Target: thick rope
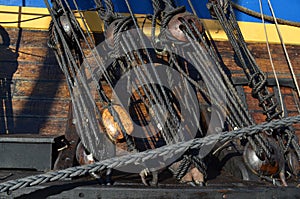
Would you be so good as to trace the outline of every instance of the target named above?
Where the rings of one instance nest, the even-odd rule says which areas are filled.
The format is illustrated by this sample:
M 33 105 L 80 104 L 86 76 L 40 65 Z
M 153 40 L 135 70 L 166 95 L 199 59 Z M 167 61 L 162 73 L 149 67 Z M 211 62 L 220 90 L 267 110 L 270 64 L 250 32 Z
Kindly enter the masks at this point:
M 15 180 L 11 180 L 0 184 L 0 192 L 7 192 L 26 187 L 38 185 L 43 183 L 61 180 L 70 177 L 74 177 L 81 176 L 85 175 L 89 173 L 102 171 L 109 168 L 116 168 L 131 164 L 140 165 L 149 160 L 154 159 L 158 157 L 171 156 L 168 154 L 174 154 L 181 153 L 189 149 L 198 149 L 205 146 L 218 142 L 225 142 L 229 140 L 240 138 L 247 136 L 253 135 L 259 132 L 273 129 L 277 129 L 285 126 L 289 126 L 296 123 L 300 123 L 300 115 L 292 117 L 288 117 L 280 120 L 274 120 L 270 122 L 265 122 L 261 124 L 249 126 L 238 130 L 216 134 L 210 135 L 206 137 L 202 138 L 198 138 L 185 142 L 181 142 L 171 145 L 164 146 L 159 148 L 142 152 L 119 157 L 116 157 L 97 162 L 93 164 L 81 166 L 73 167 L 63 170 L 48 172 L 43 174 L 26 177 Z
M 257 18 L 263 18 L 267 21 L 272 22 L 274 23 L 274 19 L 273 16 L 270 16 L 254 11 L 242 6 L 235 3 L 231 1 L 232 7 L 244 13 Z M 279 24 L 291 26 L 300 27 L 300 23 L 299 22 L 291 21 L 283 19 L 277 18 L 278 25 Z
M 208 8 L 213 11 L 211 14 L 215 15 L 218 19 L 228 37 L 240 63 L 242 66 L 246 76 L 249 80 L 249 85 L 252 89 L 252 97 L 259 99 L 259 105 L 263 107 L 264 113 L 269 121 L 273 119 L 281 119 L 281 112 L 277 110 L 277 104 L 273 99 L 273 95 L 268 90 L 266 86 L 266 78 L 264 74 L 258 66 L 254 58 L 247 47 L 242 34 L 237 23 L 235 15 L 232 7 L 229 3 L 229 12 L 225 15 L 222 7 L 218 3 L 220 0 L 217 1 L 212 1 L 208 4 Z M 292 145 L 296 152 L 299 160 L 300 160 L 300 147 L 298 143 L 294 139 L 294 130 L 289 127 L 284 128 L 284 133 L 288 136 L 293 138 Z M 287 142 L 286 148 L 289 147 L 290 142 Z M 281 133 L 277 135 L 282 135 Z

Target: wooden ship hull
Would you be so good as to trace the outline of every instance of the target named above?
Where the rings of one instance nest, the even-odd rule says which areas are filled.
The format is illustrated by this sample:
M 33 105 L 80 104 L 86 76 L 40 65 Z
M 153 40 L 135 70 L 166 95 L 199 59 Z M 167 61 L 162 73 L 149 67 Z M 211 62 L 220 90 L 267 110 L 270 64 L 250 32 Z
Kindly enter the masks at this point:
M 22 120 L 21 125 L 9 124 L 1 125 L 2 133 L 6 132 L 42 134 L 65 134 L 62 130 L 67 117 L 69 97 L 64 78 L 57 63 L 53 52 L 47 46 L 48 35 L 47 30 L 49 26 L 50 19 L 47 9 L 38 7 L 45 7 L 43 1 L 38 1 L 27 7 L 5 6 L 10 3 L 2 3 L 0 16 L 2 20 L 2 29 L 10 40 L 8 48 L 3 46 L 1 60 L 4 64 L 6 71 L 6 63 L 8 63 L 7 69 L 9 70 L 6 78 L 11 79 L 11 90 L 13 109 L 8 117 L 14 118 L 12 123 L 18 123 L 17 118 Z M 262 70 L 273 79 L 273 73 L 270 64 L 265 43 L 265 37 L 263 31 L 263 27 L 261 23 L 250 22 L 250 18 L 243 15 L 241 19 L 247 20 L 248 22 L 240 22 L 242 31 L 250 49 Z M 242 70 L 237 65 L 234 60 L 234 54 L 220 25 L 209 19 L 205 21 L 213 37 L 216 41 L 226 65 L 233 71 L 235 77 L 243 74 Z M 274 57 L 274 65 L 277 67 L 279 78 L 285 80 L 291 79 L 290 73 L 274 26 L 268 24 L 269 38 L 271 45 L 272 53 Z M 298 38 L 299 28 L 293 27 L 282 26 L 283 37 L 291 57 L 291 60 L 297 75 L 299 62 L 298 57 L 299 46 L 300 42 Z M 295 115 L 297 111 L 297 106 L 292 98 L 292 90 L 283 89 L 283 95 L 287 95 L 286 102 L 288 112 Z M 91 23 L 91 29 L 97 33 L 101 39 L 101 29 L 95 25 L 98 21 L 94 13 L 89 13 L 88 16 L 93 23 Z M 251 97 L 247 97 L 249 104 L 249 110 L 253 112 L 259 112 L 260 108 L 256 107 L 251 104 Z M 259 123 L 265 120 L 263 116 L 254 116 Z M 7 23 L 18 21 L 18 17 L 26 22 L 14 23 Z M 206 11 L 204 17 L 208 17 L 208 11 Z M 297 22 L 297 17 L 290 19 Z M 289 18 L 289 15 L 282 14 L 284 17 Z M 291 83 L 288 87 L 295 88 Z M 8 128 L 12 125 L 15 127 L 11 129 Z M 206 8 L 201 8 L 200 12 Z M 139 12 L 145 12 L 144 9 Z M 249 94 L 249 91 L 244 91 Z
M 10 2 L 0 0 L 0 31 L 2 39 L 0 47 L 0 55 L 1 95 L 2 103 L 0 107 L 0 141 L 6 143 L 6 139 L 16 137 L 21 139 L 28 138 L 33 139 L 48 138 L 51 145 L 58 139 L 65 139 L 64 135 L 74 127 L 70 118 L 71 104 L 71 98 L 65 76 L 61 70 L 52 48 L 48 47 L 49 34 L 48 29 L 51 17 L 43 1 L 31 2 L 20 5 Z M 287 193 L 272 188 L 267 194 L 267 184 L 261 183 L 262 190 L 258 190 L 255 183 L 230 180 L 230 176 L 210 182 L 215 186 L 204 190 L 196 189 L 162 180 L 167 184 L 157 188 L 144 188 L 136 176 L 131 182 L 127 180 L 119 182 L 115 187 L 99 188 L 94 180 L 87 179 L 70 183 L 63 182 L 51 184 L 38 188 L 26 188 L 27 194 L 21 190 L 12 193 L 12 197 L 22 197 L 38 198 L 40 193 L 45 197 L 58 194 L 57 198 L 69 197 L 73 198 L 81 197 L 85 194 L 89 197 L 109 196 L 113 198 L 122 198 L 133 197 L 132 192 L 137 192 L 136 198 L 141 197 L 147 192 L 151 198 L 182 196 L 190 198 L 200 194 L 205 194 L 208 198 L 222 196 L 253 196 L 255 191 L 258 197 L 262 194 L 281 197 L 299 195 L 296 188 L 286 188 Z M 198 15 L 202 20 L 214 40 L 226 66 L 230 71 L 232 80 L 242 98 L 246 103 L 247 108 L 256 124 L 264 123 L 267 119 L 257 101 L 252 96 L 252 91 L 242 69 L 237 62 L 234 51 L 225 33 L 219 23 L 211 18 L 203 2 L 196 6 Z M 300 115 L 300 102 L 283 50 L 274 25 L 267 24 L 271 52 L 279 81 L 281 90 L 285 117 Z M 263 24 L 259 20 L 237 11 L 236 15 L 241 29 L 248 46 L 258 65 L 267 76 L 268 80 L 268 89 L 274 93 L 278 91 L 269 58 L 266 43 Z M 296 75 L 298 85 L 300 81 L 300 40 L 298 36 L 300 32 L 300 28 L 283 25 L 279 25 Z M 101 41 L 104 36 L 102 22 L 94 11 L 85 11 L 84 16 L 95 41 Z M 28 174 L 36 173 L 31 170 L 51 170 L 55 167 L 62 168 L 73 165 L 69 162 L 65 166 L 59 165 L 54 161 L 58 154 L 54 152 L 47 168 L 39 169 L 32 165 L 22 167 L 18 165 L 10 167 L 7 163 L 2 165 L 4 177 L 12 169 L 29 169 Z M 289 4 L 289 9 L 281 8 L 280 3 L 275 0 L 274 9 L 278 11 L 278 17 L 300 22 L 299 13 L 292 12 L 299 4 L 296 0 Z M 151 4 L 142 6 L 142 1 L 138 3 L 133 3 L 135 12 L 142 16 L 148 13 Z M 258 6 L 246 1 L 239 1 L 239 4 L 255 10 Z M 122 13 L 126 12 L 126 6 L 122 3 L 115 2 L 117 10 Z M 81 4 L 81 9 L 88 9 L 94 6 L 91 2 Z M 300 124 L 294 125 L 296 135 L 300 138 Z M 14 175 L 7 180 L 27 175 L 27 171 L 20 175 Z M 177 1 L 181 5 L 186 5 L 190 10 L 186 1 Z M 252 192 L 242 188 L 240 186 L 251 188 Z M 53 146 L 60 149 L 65 145 Z M 243 185 L 234 187 L 236 182 Z M 0 179 L 1 184 L 8 179 Z M 54 187 L 61 191 L 55 191 L 50 187 Z M 7 193 L 2 193 L 1 197 L 5 197 Z M 122 178 L 122 173 L 115 180 Z M 1 137 L 6 138 L 1 141 Z M 114 194 L 110 194 L 113 189 Z
M 70 99 L 64 77 L 55 59 L 54 53 L 47 46 L 48 35 L 47 30 L 49 26 L 50 18 L 43 1 L 30 2 L 31 4 L 24 6 L 13 3 L 15 2 L 2 2 L 0 15 L 4 34 L 6 34 L 9 40 L 9 47 L 3 46 L 1 60 L 4 64 L 4 68 L 9 70 L 8 74 L 4 74 L 4 78 L 11 79 L 11 95 L 13 111 L 9 110 L 8 119 L 1 119 L 1 121 L 12 121 L 11 124 L 1 124 L 1 132 L 16 133 L 50 134 L 64 134 L 63 129 L 68 113 L 68 103 Z M 241 13 L 238 17 L 245 21 L 239 24 L 250 49 L 257 61 L 259 66 L 272 78 L 274 74 L 270 65 L 262 23 L 252 22 L 258 20 Z M 226 35 L 220 26 L 213 20 L 207 19 L 205 21 L 214 39 L 216 40 L 226 64 L 235 73 L 234 75 L 238 76 L 243 74 L 242 70 L 238 67 L 234 60 L 234 54 L 228 41 Z M 269 36 L 275 66 L 278 71 L 279 79 L 287 80 L 291 78 L 281 45 L 274 26 L 269 24 L 268 26 Z M 282 34 L 290 54 L 292 63 L 298 76 L 299 57 L 298 55 L 300 42 L 298 37 L 299 33 L 299 28 L 286 26 L 281 26 Z M 297 112 L 297 106 L 293 99 L 292 89 L 283 89 L 283 95 L 288 95 L 285 99 L 288 112 L 295 115 Z M 87 13 L 88 17 L 92 23 L 90 28 L 99 35 L 100 39 L 102 30 L 96 23 L 100 21 L 94 13 Z M 283 13 L 283 9 L 278 5 L 275 9 L 280 13 L 282 17 L 295 21 L 299 18 L 295 12 Z M 255 107 L 252 102 L 251 97 L 247 97 L 249 105 L 250 112 L 256 113 L 260 111 L 260 107 Z M 209 14 L 205 7 L 201 3 L 199 11 L 200 13 L 203 9 L 204 17 L 208 18 Z M 136 8 L 138 13 L 146 12 L 145 7 L 141 8 L 137 3 Z M 255 116 L 258 123 L 264 121 L 263 116 Z M 124 5 L 120 4 L 120 11 L 125 11 Z M 245 3 L 252 10 L 253 5 Z M 297 1 L 294 6 L 290 4 L 291 7 L 297 7 Z M 22 21 L 19 23 L 11 23 L 19 20 Z M 293 84 L 289 84 L 290 88 L 294 88 Z M 16 126 L 14 123 L 22 123 Z M 249 94 L 249 90 L 244 91 Z M 277 1 L 273 2 L 277 5 Z

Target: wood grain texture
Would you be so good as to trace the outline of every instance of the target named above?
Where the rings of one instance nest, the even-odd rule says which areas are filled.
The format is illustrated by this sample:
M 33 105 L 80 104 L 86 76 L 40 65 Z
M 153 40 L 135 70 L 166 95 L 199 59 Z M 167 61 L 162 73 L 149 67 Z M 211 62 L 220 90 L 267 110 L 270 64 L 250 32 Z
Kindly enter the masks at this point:
M 68 89 L 65 82 L 65 78 L 56 61 L 53 51 L 47 47 L 48 34 L 46 31 L 24 30 L 12 28 L 5 28 L 0 27 L 1 38 L 0 53 L 0 95 L 2 102 L 0 106 L 0 133 L 21 133 L 44 134 L 64 134 L 65 124 L 68 112 L 68 104 L 70 100 Z
M 70 97 L 63 73 L 61 71 L 56 61 L 53 51 L 47 47 L 48 34 L 46 31 L 26 30 L 21 30 L 12 28 L 2 29 L 1 36 L 9 38 L 2 38 L 2 45 L 0 45 L 0 95 L 2 102 L 0 106 L 0 133 L 24 133 L 49 134 L 63 134 L 68 116 L 68 105 Z M 217 41 L 216 44 L 218 48 L 226 66 L 230 69 L 232 77 L 244 77 L 243 72 L 236 62 L 234 53 L 228 41 Z M 263 43 L 249 43 L 248 45 L 250 50 L 253 54 L 260 68 L 266 73 L 268 77 L 272 78 L 273 74 L 269 60 L 266 45 Z M 279 78 L 291 79 L 291 75 L 282 51 L 281 45 L 275 44 L 271 44 L 271 50 L 273 59 Z M 248 86 L 244 86 L 247 104 L 249 111 L 257 124 L 264 121 L 265 117 L 262 113 L 262 109 L 258 105 L 258 101 L 251 96 L 251 90 Z M 295 102 L 295 92 L 290 88 L 284 87 L 280 89 L 283 95 L 284 103 L 286 109 L 289 116 L 298 114 L 299 104 Z M 300 46 L 296 45 L 288 45 L 287 48 L 299 82 L 300 84 Z M 103 34 L 98 34 L 95 38 L 98 44 L 103 38 Z M 109 86 L 103 85 L 106 92 L 111 93 Z M 299 137 L 300 125 L 295 125 Z

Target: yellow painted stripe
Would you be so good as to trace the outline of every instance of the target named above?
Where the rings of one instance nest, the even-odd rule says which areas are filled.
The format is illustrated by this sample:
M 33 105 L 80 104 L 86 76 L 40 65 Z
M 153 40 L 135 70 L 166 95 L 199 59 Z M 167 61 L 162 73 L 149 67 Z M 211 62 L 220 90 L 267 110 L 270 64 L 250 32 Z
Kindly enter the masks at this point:
M 0 24 L 4 27 L 19 27 L 27 29 L 47 29 L 51 18 L 50 17 L 47 9 L 45 8 L 20 7 L 14 6 L 0 6 Z M 44 15 L 48 15 L 48 17 L 44 17 L 39 19 L 36 19 L 31 21 L 23 22 L 19 22 L 21 21 L 35 18 L 43 16 Z M 16 22 L 14 23 L 7 23 L 9 22 Z
M 0 6 L 0 24 L 4 27 L 20 27 L 26 29 L 35 29 L 44 30 L 48 29 L 49 23 L 51 18 L 47 9 L 45 8 L 22 7 L 10 6 Z M 249 42 L 265 42 L 265 37 L 263 24 L 259 23 L 247 22 L 239 22 L 239 25 L 246 41 Z M 300 28 L 283 25 L 280 25 L 280 29 L 282 33 L 284 42 L 287 44 L 293 44 L 300 45 Z M 99 18 L 96 12 L 87 11 L 82 13 L 90 31 L 97 32 L 102 32 L 103 28 L 103 23 Z M 210 33 L 215 40 L 227 40 L 227 37 L 225 33 L 222 29 L 219 23 L 215 20 L 203 19 L 203 22 Z M 280 43 L 276 30 L 275 25 L 271 24 L 267 24 L 267 30 L 270 43 Z M 146 34 L 150 34 L 150 22 L 148 21 L 144 30 Z M 28 20 L 33 18 L 34 20 L 23 22 L 18 21 Z M 139 18 L 139 22 L 142 24 L 143 18 Z M 38 17 L 42 17 L 43 18 L 35 19 Z M 6 23 L 8 22 L 16 22 L 14 23 Z M 82 26 L 82 23 L 79 19 L 79 21 Z M 78 16 L 78 13 L 75 14 Z
M 266 42 L 264 28 L 263 24 L 259 23 L 249 22 L 238 22 L 240 28 L 246 41 L 249 42 Z M 300 32 L 300 28 L 289 26 L 283 25 L 279 25 L 280 30 L 284 41 L 287 44 L 293 44 L 300 45 L 300 38 L 299 36 Z M 215 40 L 228 40 L 228 39 L 225 32 L 223 31 L 221 26 L 218 21 L 205 19 L 203 22 L 210 33 Z M 280 43 L 280 41 L 274 24 L 266 24 L 266 27 L 268 35 L 268 39 L 270 43 Z

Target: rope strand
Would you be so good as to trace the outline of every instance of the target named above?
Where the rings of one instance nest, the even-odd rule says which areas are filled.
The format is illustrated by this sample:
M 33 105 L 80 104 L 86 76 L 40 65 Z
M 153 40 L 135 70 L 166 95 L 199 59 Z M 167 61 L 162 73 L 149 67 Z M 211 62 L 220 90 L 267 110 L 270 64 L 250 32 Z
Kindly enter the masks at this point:
M 283 48 L 284 52 L 289 68 L 295 85 L 298 95 L 299 101 L 300 99 L 300 91 L 296 76 L 290 59 L 284 42 L 282 36 L 280 29 L 278 25 L 277 19 L 274 12 L 273 7 L 270 1 L 271 0 L 268 0 L 268 4 L 274 20 L 276 29 Z
M 25 187 L 34 186 L 48 182 L 56 181 L 64 179 L 70 177 L 75 177 L 87 175 L 89 173 L 102 171 L 108 168 L 118 168 L 126 165 L 133 164 L 143 164 L 145 161 L 156 158 L 158 156 L 162 157 L 167 156 L 185 151 L 189 148 L 192 149 L 198 149 L 209 145 L 216 142 L 225 142 L 229 140 L 250 136 L 262 131 L 272 130 L 291 125 L 300 122 L 300 115 L 292 117 L 287 117 L 283 119 L 279 120 L 274 120 L 270 122 L 265 122 L 261 124 L 249 126 L 235 131 L 224 132 L 221 134 L 215 134 L 207 136 L 203 138 L 198 138 L 185 142 L 181 142 L 171 145 L 164 146 L 155 149 L 133 154 L 108 159 L 88 165 L 73 167 L 64 170 L 54 171 L 48 172 L 43 174 L 31 176 L 14 180 L 7 181 L 0 184 L 0 192 L 12 191 L 18 189 Z
M 266 44 L 268 52 L 270 62 L 274 76 L 276 84 L 276 86 L 278 90 L 278 94 L 279 96 L 281 109 L 282 113 L 282 117 L 284 117 L 284 110 L 283 99 L 279 83 L 278 78 L 273 61 L 269 44 L 268 35 L 265 22 L 263 15 L 263 11 L 262 2 L 263 1 L 259 0 L 260 9 L 262 22 L 264 26 L 265 37 L 266 39 Z

